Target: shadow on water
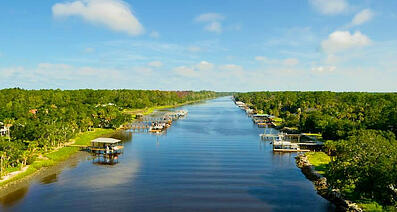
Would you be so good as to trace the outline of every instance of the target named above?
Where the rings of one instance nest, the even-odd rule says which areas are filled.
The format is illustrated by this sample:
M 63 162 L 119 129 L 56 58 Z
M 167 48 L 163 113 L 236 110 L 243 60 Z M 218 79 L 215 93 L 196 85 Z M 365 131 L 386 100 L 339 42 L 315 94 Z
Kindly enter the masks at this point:
M 5 196 L 0 198 L 0 204 L 5 208 L 7 208 L 15 205 L 21 201 L 25 197 L 29 190 L 29 186 L 25 186 Z

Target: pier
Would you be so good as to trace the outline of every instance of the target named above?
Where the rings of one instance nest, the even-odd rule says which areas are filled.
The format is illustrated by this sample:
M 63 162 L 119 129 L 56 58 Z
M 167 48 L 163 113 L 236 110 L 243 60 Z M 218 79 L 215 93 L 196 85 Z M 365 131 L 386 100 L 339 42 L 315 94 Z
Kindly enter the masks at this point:
M 297 133 L 293 134 L 283 133 L 274 134 L 268 129 L 272 128 L 276 128 L 281 125 L 282 119 L 268 114 L 258 114 L 245 103 L 240 101 L 235 101 L 235 103 L 240 109 L 245 110 L 247 114 L 251 117 L 254 124 L 261 128 L 265 128 L 264 133 L 259 135 L 261 139 L 270 141 L 273 146 L 273 152 L 298 152 L 319 151 L 323 149 L 324 143 L 317 139 L 318 134 L 302 133 Z
M 173 121 L 175 121 L 186 116 L 188 112 L 189 111 L 183 110 L 180 110 L 176 111 L 160 111 L 155 115 L 157 116 L 137 116 L 138 119 L 134 122 L 123 125 L 121 128 L 126 130 L 130 130 L 134 132 L 144 132 L 157 133 L 161 133 L 166 130 L 166 129 L 172 125 Z

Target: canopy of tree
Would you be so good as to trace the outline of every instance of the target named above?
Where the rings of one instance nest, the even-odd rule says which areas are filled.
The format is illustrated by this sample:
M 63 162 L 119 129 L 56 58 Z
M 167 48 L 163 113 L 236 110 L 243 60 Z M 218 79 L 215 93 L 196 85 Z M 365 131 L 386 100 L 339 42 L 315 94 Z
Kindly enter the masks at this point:
M 334 188 L 340 189 L 351 195 L 357 195 L 353 199 L 362 198 L 374 199 L 383 204 L 392 204 L 397 202 L 397 142 L 393 133 L 389 132 L 373 130 L 361 130 L 353 133 L 346 139 L 328 143 L 329 147 L 336 152 L 334 162 L 330 163 L 327 173 L 329 184 Z

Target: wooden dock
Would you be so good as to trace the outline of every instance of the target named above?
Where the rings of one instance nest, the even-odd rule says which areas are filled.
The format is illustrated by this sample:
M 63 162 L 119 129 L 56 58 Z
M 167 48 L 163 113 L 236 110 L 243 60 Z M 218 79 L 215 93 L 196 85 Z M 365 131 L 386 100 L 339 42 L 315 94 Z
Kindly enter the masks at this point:
M 131 123 L 123 125 L 120 129 L 131 130 L 134 132 L 153 132 L 158 133 L 158 131 L 163 131 L 170 126 L 171 126 L 172 122 L 183 117 L 187 115 L 188 112 L 185 110 L 180 110 L 178 111 L 168 111 L 159 112 L 154 116 L 144 116 Z
M 304 149 L 273 149 L 273 152 L 310 152 L 310 150 Z

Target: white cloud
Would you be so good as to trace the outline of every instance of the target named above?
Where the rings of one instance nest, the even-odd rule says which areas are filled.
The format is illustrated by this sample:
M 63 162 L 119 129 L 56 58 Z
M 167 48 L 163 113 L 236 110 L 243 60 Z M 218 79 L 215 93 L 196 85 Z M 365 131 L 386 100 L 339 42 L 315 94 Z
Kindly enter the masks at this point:
M 134 36 L 144 33 L 144 29 L 138 20 L 134 15 L 130 9 L 128 4 L 121 0 L 78 0 L 73 2 L 57 3 L 52 8 L 52 12 L 55 17 L 62 17 L 77 16 L 82 18 L 90 23 L 103 25 L 112 30 L 117 31 L 124 32 Z
M 220 69 L 226 71 L 242 71 L 243 69 L 243 67 L 239 65 L 231 64 L 225 64 L 227 65 L 223 65 L 219 66 Z
M 353 34 L 352 34 L 348 31 L 335 31 L 329 35 L 328 39 L 323 41 L 321 45 L 323 50 L 328 53 L 332 53 L 342 51 L 347 49 L 361 47 L 369 45 L 371 41 L 367 36 L 358 31 L 357 31 Z
M 154 77 L 155 72 L 152 72 L 151 68 L 147 67 L 135 67 L 135 66 L 118 69 L 87 66 L 75 66 L 67 64 L 57 63 L 41 63 L 34 67 L 18 67 L 0 68 L 0 74 L 4 77 L 0 79 L 0 87 L 19 87 L 32 89 L 45 88 L 60 88 L 65 89 L 88 88 L 98 89 L 103 88 L 107 88 L 111 89 L 118 88 L 135 88 L 148 89 L 153 88 L 153 84 L 162 85 L 164 81 L 158 81 L 158 78 Z
M 179 66 L 173 69 L 173 70 L 176 74 L 186 77 L 193 77 L 197 76 L 197 72 L 192 68 L 185 66 Z
M 159 38 L 160 36 L 160 34 L 156 31 L 152 31 L 149 36 L 153 38 Z
M 18 67 L 9 67 L 1 69 L 0 68 L 0 73 L 2 77 L 0 80 L 1 83 L 1 80 L 8 80 L 9 77 L 10 79 L 14 76 L 13 75 L 20 73 L 23 73 L 25 69 L 25 68 L 20 66 Z
M 262 62 L 266 64 L 279 64 L 279 60 L 273 59 L 267 58 L 269 57 L 261 56 L 257 56 L 253 58 L 257 61 L 258 61 Z
M 356 25 L 360 25 L 372 19 L 373 15 L 374 15 L 373 12 L 369 9 L 365 9 L 355 15 L 351 23 L 351 25 L 356 26 Z
M 222 15 L 217 13 L 206 13 L 200 15 L 195 18 L 195 21 L 198 22 L 206 23 L 204 30 L 211 32 L 220 33 L 222 32 L 222 25 L 221 21 L 222 21 L 226 18 Z
M 72 68 L 72 66 L 65 64 L 60 64 L 44 63 L 39 63 L 38 66 L 38 70 L 67 70 Z
M 213 64 L 206 61 L 201 61 L 200 63 L 196 65 L 196 68 L 200 71 L 208 71 L 213 70 L 214 66 Z
M 309 0 L 310 4 L 319 12 L 326 15 L 334 15 L 339 14 L 347 10 L 349 6 L 348 2 L 345 0 Z
M 336 68 L 335 66 L 316 66 L 318 67 L 313 67 L 312 70 L 312 72 L 317 73 L 325 73 L 334 72 Z
M 288 58 L 284 60 L 283 59 L 283 64 L 287 66 L 294 66 L 298 64 L 299 64 L 299 60 L 295 58 Z
M 236 31 L 240 31 L 242 28 L 242 24 L 241 23 L 237 23 L 232 25 L 231 25 L 226 28 L 229 30 Z
M 255 60 L 266 64 L 275 65 L 293 66 L 298 65 L 300 61 L 298 59 L 294 58 L 287 58 L 283 60 L 275 59 L 271 59 L 264 56 L 257 56 L 253 58 L 255 59 Z
M 223 15 L 216 13 L 205 13 L 200 15 L 195 18 L 195 21 L 200 22 L 211 22 L 224 20 L 225 17 Z
M 175 73 L 178 75 L 186 77 L 196 77 L 200 76 L 200 74 L 208 73 L 214 69 L 214 64 L 210 63 L 206 61 L 202 61 L 197 64 L 190 66 L 191 67 L 185 66 L 179 66 L 174 68 L 173 71 Z
M 150 63 L 149 61 L 148 66 L 158 68 L 163 66 L 163 63 L 160 61 L 153 61 L 151 62 Z
M 334 64 L 339 62 L 340 60 L 340 58 L 334 54 L 328 54 L 326 59 L 326 63 L 330 64 Z
M 207 24 L 204 29 L 207 31 L 211 32 L 220 33 L 222 32 L 222 26 L 220 22 L 212 22 L 208 24 Z
M 202 50 L 199 46 L 190 46 L 186 49 L 189 51 L 194 53 L 198 52 Z

